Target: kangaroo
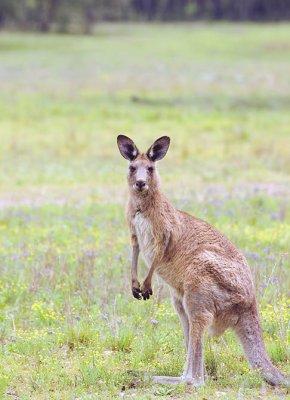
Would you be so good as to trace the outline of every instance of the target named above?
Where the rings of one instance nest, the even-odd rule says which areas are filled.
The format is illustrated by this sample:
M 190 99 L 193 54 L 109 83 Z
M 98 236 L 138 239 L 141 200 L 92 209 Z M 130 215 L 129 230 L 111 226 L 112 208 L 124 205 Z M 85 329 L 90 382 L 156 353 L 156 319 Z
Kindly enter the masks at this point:
M 178 210 L 170 203 L 160 190 L 159 176 L 155 164 L 166 155 L 171 139 L 165 135 L 155 141 L 146 153 L 141 153 L 131 139 L 123 135 L 118 135 L 117 142 L 121 155 L 129 161 L 128 181 L 129 191 L 129 198 L 126 215 L 131 235 L 132 253 L 131 275 L 132 279 L 132 293 L 135 298 L 147 300 L 153 294 L 151 282 L 154 271 L 168 284 L 173 304 L 179 316 L 184 334 L 187 354 L 184 371 L 181 377 L 154 377 L 154 383 L 172 384 L 183 382 L 190 385 L 197 386 L 204 384 L 203 345 L 203 334 L 207 328 L 212 335 L 220 336 L 228 328 L 232 328 L 242 345 L 248 361 L 252 368 L 259 371 L 264 379 L 272 385 L 285 384 L 285 377 L 275 368 L 266 354 L 251 271 L 246 259 L 224 235 L 205 221 Z M 142 287 L 138 280 L 137 265 L 140 250 L 149 270 Z

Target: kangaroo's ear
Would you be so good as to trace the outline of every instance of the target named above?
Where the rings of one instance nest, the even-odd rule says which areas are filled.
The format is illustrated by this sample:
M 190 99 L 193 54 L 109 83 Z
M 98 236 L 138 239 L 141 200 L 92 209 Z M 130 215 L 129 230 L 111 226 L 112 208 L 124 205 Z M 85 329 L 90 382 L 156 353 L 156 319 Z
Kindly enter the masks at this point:
M 124 135 L 118 135 L 117 140 L 117 142 L 121 155 L 125 158 L 130 161 L 132 161 L 138 156 L 139 152 L 138 148 L 136 146 L 132 140 L 128 137 Z
M 163 136 L 156 140 L 148 150 L 146 154 L 150 160 L 154 162 L 162 159 L 166 154 L 170 144 L 170 138 L 167 136 Z

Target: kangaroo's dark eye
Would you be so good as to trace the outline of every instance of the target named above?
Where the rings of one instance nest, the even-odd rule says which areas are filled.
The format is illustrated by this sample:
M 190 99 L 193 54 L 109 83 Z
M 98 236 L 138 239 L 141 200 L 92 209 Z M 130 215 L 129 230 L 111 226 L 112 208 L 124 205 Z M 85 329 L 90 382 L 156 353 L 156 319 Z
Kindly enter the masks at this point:
M 136 170 L 137 169 L 133 166 L 130 166 L 129 169 L 130 173 L 134 173 Z
M 153 167 L 148 167 L 148 171 L 149 173 L 153 173 L 154 169 Z

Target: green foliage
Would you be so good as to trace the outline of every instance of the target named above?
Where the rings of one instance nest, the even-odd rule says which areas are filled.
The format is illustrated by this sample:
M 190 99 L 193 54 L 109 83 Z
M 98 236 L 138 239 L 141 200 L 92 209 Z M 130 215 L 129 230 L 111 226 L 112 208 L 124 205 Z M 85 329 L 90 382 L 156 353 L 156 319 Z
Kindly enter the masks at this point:
M 278 368 L 289 373 L 289 302 L 287 298 L 289 287 L 289 213 L 287 209 L 289 170 L 289 85 L 287 42 L 289 26 L 223 25 L 184 26 L 108 25 L 100 27 L 95 37 L 51 35 L 36 36 L 3 33 L 0 38 L 1 73 L 0 86 L 0 132 L 1 138 L 0 201 L 0 391 L 3 398 L 46 399 L 182 398 L 187 399 L 280 398 L 281 393 L 263 386 L 262 381 L 250 371 L 240 347 L 230 331 L 218 339 L 205 338 L 205 363 L 208 379 L 205 388 L 152 386 L 150 379 L 155 374 L 180 375 L 186 358 L 180 324 L 165 290 L 154 277 L 154 297 L 148 302 L 135 301 L 130 293 L 130 245 L 124 216 L 126 164 L 119 154 L 116 145 L 116 136 L 120 131 L 133 137 L 141 149 L 147 149 L 153 140 L 165 133 L 172 137 L 171 148 L 159 167 L 165 192 L 177 207 L 201 217 L 218 227 L 245 253 L 254 272 L 267 351 Z M 141 261 L 140 277 L 145 276 L 145 268 Z

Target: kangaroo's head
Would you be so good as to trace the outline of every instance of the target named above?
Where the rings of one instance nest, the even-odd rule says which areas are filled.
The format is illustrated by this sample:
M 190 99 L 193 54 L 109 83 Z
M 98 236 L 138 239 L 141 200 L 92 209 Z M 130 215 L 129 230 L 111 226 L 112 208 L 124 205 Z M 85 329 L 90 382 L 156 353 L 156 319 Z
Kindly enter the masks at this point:
M 170 142 L 170 138 L 166 136 L 161 137 L 155 141 L 146 153 L 140 153 L 138 149 L 132 140 L 126 136 L 120 134 L 117 138 L 117 142 L 121 155 L 129 161 L 128 180 L 129 188 L 138 195 L 145 195 L 157 188 L 159 180 L 155 165 L 156 161 L 161 160 L 166 155 Z

